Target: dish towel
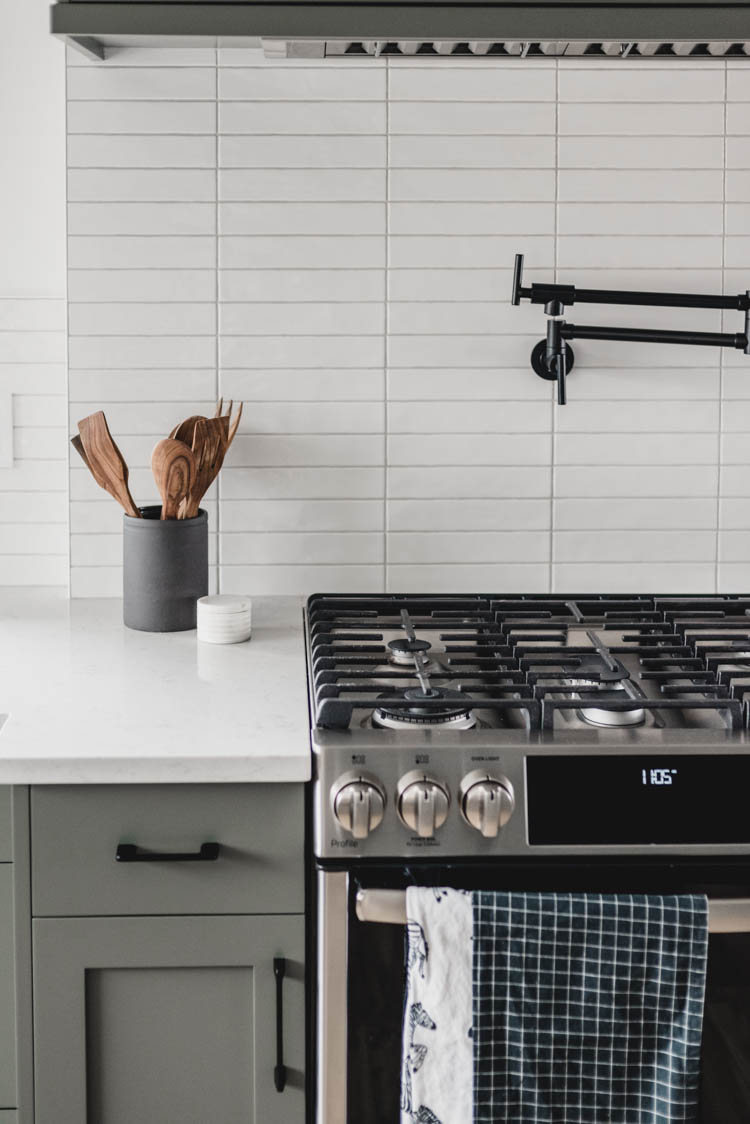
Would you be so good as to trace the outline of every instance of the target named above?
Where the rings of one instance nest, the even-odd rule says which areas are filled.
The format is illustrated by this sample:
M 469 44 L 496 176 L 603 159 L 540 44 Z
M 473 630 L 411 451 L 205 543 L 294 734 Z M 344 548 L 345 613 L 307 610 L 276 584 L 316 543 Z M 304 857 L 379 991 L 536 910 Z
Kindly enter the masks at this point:
M 407 891 L 408 949 L 402 1080 L 402 1124 L 603 1124 L 694 1124 L 697 1120 L 702 1020 L 708 938 L 707 903 L 704 897 L 533 893 L 493 893 L 411 888 Z

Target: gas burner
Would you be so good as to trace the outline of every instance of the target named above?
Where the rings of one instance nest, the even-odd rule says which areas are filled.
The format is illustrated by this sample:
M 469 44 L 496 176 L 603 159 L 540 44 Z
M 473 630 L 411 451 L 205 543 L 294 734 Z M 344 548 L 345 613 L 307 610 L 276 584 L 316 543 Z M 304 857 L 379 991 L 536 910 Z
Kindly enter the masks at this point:
M 389 662 L 396 666 L 414 668 L 415 664 L 415 658 L 418 654 L 422 660 L 422 666 L 428 675 L 436 675 L 443 671 L 441 664 L 433 657 L 427 655 L 433 650 L 429 641 L 415 637 L 413 638 L 397 638 L 388 642 L 389 654 Z
M 588 706 L 580 708 L 575 712 L 581 720 L 589 725 L 602 728 L 614 728 L 635 727 L 645 724 L 646 712 L 642 707 L 630 710 L 615 710 L 604 707 L 594 707 Z
M 449 727 L 453 729 L 468 730 L 477 726 L 477 719 L 467 704 L 467 696 L 462 692 L 445 688 L 432 688 L 425 692 L 421 687 L 404 690 L 398 694 L 408 705 L 404 706 L 386 703 L 375 708 L 372 717 L 372 724 L 376 727 L 389 729 L 412 729 L 416 726 L 425 727 Z M 444 705 L 426 706 L 421 704 L 428 700 L 443 700 Z M 381 697 L 392 698 L 392 693 Z

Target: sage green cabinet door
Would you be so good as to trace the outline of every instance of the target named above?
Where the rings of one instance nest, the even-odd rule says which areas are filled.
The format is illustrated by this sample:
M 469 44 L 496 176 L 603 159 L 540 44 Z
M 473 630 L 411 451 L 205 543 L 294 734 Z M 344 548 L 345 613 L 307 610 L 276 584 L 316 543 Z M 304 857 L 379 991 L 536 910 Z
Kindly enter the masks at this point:
M 38 919 L 33 922 L 35 983 L 34 1001 L 36 1124 L 304 1124 L 304 917 L 289 915 L 241 917 Z M 279 956 L 287 959 L 287 973 L 283 986 L 284 1062 L 287 1067 L 286 1089 L 278 1093 L 273 1082 L 276 1057 L 276 984 L 272 961 Z
M 13 864 L 3 863 L 0 867 L 0 1109 L 15 1107 L 18 1103 L 16 1079 L 16 1018 L 13 874 Z M 3 1119 L 0 1111 L 0 1124 Z

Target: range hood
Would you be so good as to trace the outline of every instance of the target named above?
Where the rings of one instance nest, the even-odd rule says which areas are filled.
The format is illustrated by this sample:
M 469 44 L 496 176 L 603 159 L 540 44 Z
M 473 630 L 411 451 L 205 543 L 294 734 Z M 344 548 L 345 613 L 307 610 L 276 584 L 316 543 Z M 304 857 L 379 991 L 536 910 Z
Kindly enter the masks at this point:
M 636 57 L 656 59 L 750 57 L 750 2 L 727 3 L 722 0 L 702 0 L 698 3 L 613 0 L 574 3 L 564 0 L 540 2 L 456 0 L 435 4 L 420 0 L 378 0 L 372 3 L 361 0 L 269 0 L 259 3 L 223 3 L 216 0 L 189 0 L 175 3 L 123 0 L 101 3 L 88 0 L 62 0 L 51 8 L 51 33 L 91 56 L 104 61 L 109 49 L 127 45 L 151 46 L 260 45 L 272 57 L 333 58 L 397 54 L 437 58 L 454 56 L 511 58 L 603 56 L 613 60 Z

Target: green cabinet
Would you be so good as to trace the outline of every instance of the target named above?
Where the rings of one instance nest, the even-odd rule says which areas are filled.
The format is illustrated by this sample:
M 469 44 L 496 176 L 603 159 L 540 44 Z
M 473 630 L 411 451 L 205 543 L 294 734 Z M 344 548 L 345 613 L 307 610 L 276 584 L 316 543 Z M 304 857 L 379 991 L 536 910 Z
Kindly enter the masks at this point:
M 34 924 L 36 1124 L 132 1124 L 135 1120 L 168 1124 L 304 1124 L 304 917 L 284 915 L 243 917 L 36 919 Z M 285 957 L 288 967 L 281 994 L 283 1025 L 283 1061 L 287 1068 L 286 1088 L 275 1088 L 277 987 L 273 967 L 275 957 Z
M 0 1124 L 305 1124 L 305 1027 L 304 790 L 303 785 L 46 786 L 0 790 Z M 205 842 L 221 843 L 217 861 L 197 861 L 194 856 Z M 115 861 L 119 843 L 136 847 L 140 862 Z M 273 968 L 280 957 L 287 968 L 280 988 Z M 279 1091 L 274 1071 L 282 1060 L 287 1076 Z M 277 1011 L 282 1017 L 282 1059 L 278 1056 Z

